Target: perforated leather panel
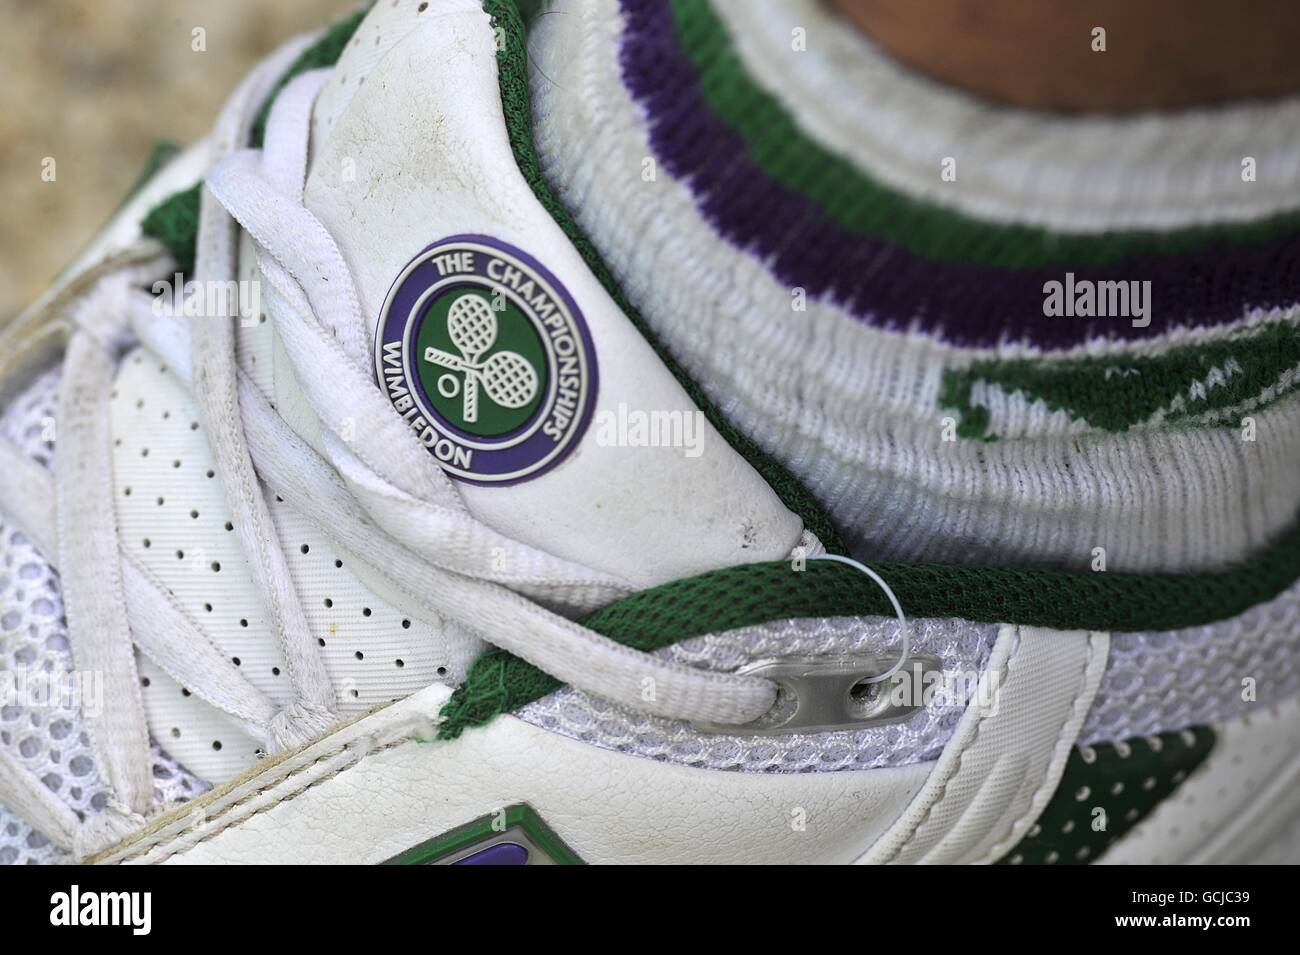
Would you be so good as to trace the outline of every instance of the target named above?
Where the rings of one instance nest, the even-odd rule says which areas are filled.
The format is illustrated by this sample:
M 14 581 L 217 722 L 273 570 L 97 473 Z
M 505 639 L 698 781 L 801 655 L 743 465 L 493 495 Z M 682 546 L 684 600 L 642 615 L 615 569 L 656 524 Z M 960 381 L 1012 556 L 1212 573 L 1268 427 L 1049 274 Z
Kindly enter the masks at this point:
M 115 496 L 121 539 L 175 595 L 254 685 L 281 704 L 292 696 L 287 674 L 232 528 L 220 477 L 215 472 L 194 402 L 180 381 L 148 351 L 137 350 L 122 363 L 112 401 Z M 459 683 L 478 648 L 478 641 L 444 632 L 441 621 L 407 617 L 361 583 L 341 555 L 289 503 L 270 498 L 272 513 L 312 632 L 319 640 L 336 689 L 340 714 L 351 715 L 405 696 L 434 682 Z M 222 713 L 194 697 L 147 661 L 143 660 L 144 699 L 151 730 L 183 764 L 203 778 L 216 783 L 238 774 L 257 758 L 257 744 Z M 269 362 L 266 351 L 245 339 L 240 362 L 258 380 Z

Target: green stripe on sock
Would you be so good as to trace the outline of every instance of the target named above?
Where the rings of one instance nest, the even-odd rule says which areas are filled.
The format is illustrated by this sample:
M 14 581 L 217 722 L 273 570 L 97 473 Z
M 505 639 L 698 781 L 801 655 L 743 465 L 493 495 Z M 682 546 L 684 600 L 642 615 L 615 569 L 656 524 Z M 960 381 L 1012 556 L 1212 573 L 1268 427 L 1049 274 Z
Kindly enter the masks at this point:
M 979 382 L 998 386 L 1007 393 L 1017 393 L 1105 431 L 1122 432 L 1164 410 L 1167 422 L 1232 407 L 1260 397 L 1300 365 L 1300 328 L 1285 321 L 1259 326 L 1233 338 L 1178 347 L 1157 355 L 1123 355 L 1059 360 L 1027 359 L 979 361 L 965 368 L 947 370 L 944 375 L 940 404 L 960 412 L 959 437 L 998 438 L 988 431 L 990 416 L 986 408 L 972 404 L 973 389 Z M 1259 403 L 1260 409 L 1296 391 L 1294 381 Z
M 1205 226 L 1168 231 L 1135 230 L 1094 233 L 1073 233 L 980 220 L 894 191 L 811 139 L 777 99 L 766 92 L 751 76 L 709 0 L 672 0 L 673 17 L 684 51 L 696 67 L 704 99 L 716 116 L 747 142 L 752 160 L 777 184 L 812 201 L 827 219 L 847 229 L 889 240 L 919 256 L 940 261 L 975 263 L 1011 269 L 1107 264 L 1139 254 L 1176 253 L 1217 243 L 1250 243 L 1300 228 L 1300 212 L 1287 212 L 1249 223 Z

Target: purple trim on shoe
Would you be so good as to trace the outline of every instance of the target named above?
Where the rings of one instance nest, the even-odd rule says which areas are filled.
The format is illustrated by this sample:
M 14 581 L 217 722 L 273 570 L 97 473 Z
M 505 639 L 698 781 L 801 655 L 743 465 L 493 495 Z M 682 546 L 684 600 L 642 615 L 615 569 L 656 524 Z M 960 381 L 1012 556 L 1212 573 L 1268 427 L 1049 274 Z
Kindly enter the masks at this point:
M 528 861 L 528 850 L 522 846 L 514 843 L 503 842 L 489 847 L 458 860 L 452 865 L 526 865 Z

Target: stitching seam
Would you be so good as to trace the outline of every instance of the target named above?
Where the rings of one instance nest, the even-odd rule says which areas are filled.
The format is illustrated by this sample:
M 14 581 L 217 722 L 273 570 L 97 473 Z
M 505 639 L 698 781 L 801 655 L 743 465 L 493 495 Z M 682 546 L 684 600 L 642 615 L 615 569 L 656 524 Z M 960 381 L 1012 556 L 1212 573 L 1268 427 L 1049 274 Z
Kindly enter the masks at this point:
M 929 819 L 934 808 L 942 803 L 950 783 L 959 775 L 967 753 L 977 745 L 980 736 L 992 713 L 1000 712 L 1000 698 L 1012 668 L 1012 661 L 1016 659 L 1021 641 L 1021 627 L 1017 625 L 1015 629 L 1015 639 L 1004 663 L 999 669 L 998 687 L 995 696 L 995 705 L 984 710 L 981 714 L 974 732 L 968 744 L 964 746 L 958 758 L 957 764 L 944 782 L 939 792 L 926 808 L 924 814 L 907 833 L 905 839 L 897 845 L 881 864 L 890 864 L 912 840 Z
M 373 748 L 379 734 L 369 734 L 354 739 L 318 756 L 309 763 L 294 769 L 279 778 L 262 786 L 224 807 L 213 815 L 197 819 L 181 830 L 164 836 L 160 834 L 148 842 L 138 846 L 129 854 L 118 860 L 120 864 L 137 859 L 168 841 L 175 841 L 202 825 L 223 819 L 242 807 L 351 748 L 360 750 L 354 758 L 269 805 L 258 808 L 248 815 L 230 819 L 187 846 L 170 851 L 152 862 L 158 863 L 189 850 L 234 826 L 295 798 L 322 783 L 335 778 L 344 772 L 357 766 L 367 758 L 412 741 L 414 737 L 405 735 L 398 739 Z
M 985 864 L 999 858 L 1013 846 L 1041 813 L 1043 804 L 1036 804 L 1046 788 L 1050 774 L 1045 772 L 1031 796 L 1024 812 L 1012 824 L 1006 835 L 992 846 L 983 856 L 976 860 L 976 864 Z M 1079 716 L 1088 679 L 1089 670 L 1097 650 L 1097 633 L 1089 635 L 1087 655 L 1084 660 L 1078 686 L 1072 698 L 1069 716 L 1063 721 L 1052 749 L 1053 755 L 1066 735 L 1067 727 Z M 1060 781 L 1058 776 L 1052 792 Z M 1017 833 L 1023 823 L 1024 829 Z M 1053 761 L 1049 759 L 1048 769 Z

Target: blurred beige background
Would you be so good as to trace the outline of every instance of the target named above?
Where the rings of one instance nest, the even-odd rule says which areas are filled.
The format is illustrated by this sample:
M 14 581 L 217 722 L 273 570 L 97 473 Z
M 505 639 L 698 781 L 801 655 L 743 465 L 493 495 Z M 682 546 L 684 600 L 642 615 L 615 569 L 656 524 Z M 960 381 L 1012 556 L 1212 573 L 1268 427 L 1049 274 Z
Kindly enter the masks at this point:
M 362 5 L 359 0 L 0 0 L 0 231 L 0 323 L 31 301 L 107 220 L 136 179 L 157 140 L 168 139 L 184 144 L 205 134 L 224 100 L 250 66 L 288 37 L 326 24 Z M 42 163 L 47 156 L 56 160 L 56 181 L 42 181 Z M 192 49 L 194 29 L 205 30 L 206 52 Z

